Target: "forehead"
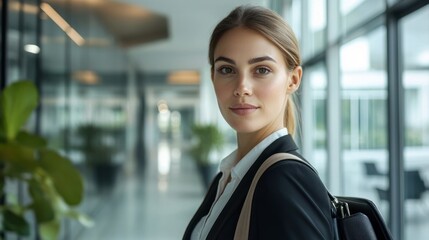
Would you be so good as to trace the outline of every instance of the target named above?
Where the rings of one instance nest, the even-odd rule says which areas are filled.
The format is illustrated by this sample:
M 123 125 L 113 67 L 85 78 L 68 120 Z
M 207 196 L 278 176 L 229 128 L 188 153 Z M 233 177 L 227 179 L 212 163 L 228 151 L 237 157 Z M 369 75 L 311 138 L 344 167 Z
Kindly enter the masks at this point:
M 278 62 L 284 62 L 282 53 L 278 47 L 273 43 L 257 31 L 252 30 L 248 28 L 241 27 L 237 27 L 226 32 L 219 40 L 214 51 L 214 58 L 221 56 L 227 57 L 233 59 L 241 59 L 246 60 L 257 57 L 265 56 L 269 56 L 274 59 Z

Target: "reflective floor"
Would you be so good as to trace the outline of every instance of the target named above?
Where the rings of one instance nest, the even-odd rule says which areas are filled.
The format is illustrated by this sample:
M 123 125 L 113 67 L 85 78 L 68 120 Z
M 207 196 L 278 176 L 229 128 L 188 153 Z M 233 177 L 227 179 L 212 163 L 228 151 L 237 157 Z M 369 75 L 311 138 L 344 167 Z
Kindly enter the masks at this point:
M 126 166 L 123 174 L 119 177 L 116 188 L 112 194 L 101 201 L 100 209 L 95 215 L 96 225 L 79 233 L 74 239 L 91 240 L 99 239 L 110 240 L 122 239 L 127 240 L 141 239 L 160 240 L 166 240 L 181 239 L 187 224 L 201 202 L 204 192 L 203 187 L 192 160 L 165 143 L 161 143 L 156 151 L 149 153 L 151 157 L 147 162 L 144 172 L 139 173 L 134 166 Z

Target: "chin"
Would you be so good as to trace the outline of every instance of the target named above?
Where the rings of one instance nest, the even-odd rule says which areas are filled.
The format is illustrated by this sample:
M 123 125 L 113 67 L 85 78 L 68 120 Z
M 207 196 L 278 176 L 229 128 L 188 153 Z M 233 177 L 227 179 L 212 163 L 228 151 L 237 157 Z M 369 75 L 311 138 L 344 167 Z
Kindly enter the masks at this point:
M 240 121 L 238 122 L 228 122 L 231 127 L 238 133 L 250 133 L 258 131 L 261 128 L 259 128 L 253 123 L 247 123 L 244 121 Z

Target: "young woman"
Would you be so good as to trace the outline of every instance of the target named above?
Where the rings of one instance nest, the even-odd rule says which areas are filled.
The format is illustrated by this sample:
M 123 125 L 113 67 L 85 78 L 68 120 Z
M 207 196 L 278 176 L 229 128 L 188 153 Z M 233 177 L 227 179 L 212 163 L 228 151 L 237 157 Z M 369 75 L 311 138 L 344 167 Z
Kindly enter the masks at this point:
M 187 227 L 183 239 L 214 239 L 227 240 L 233 238 L 240 212 L 251 182 L 257 170 L 265 160 L 275 153 L 287 152 L 298 156 L 297 147 L 292 138 L 295 128 L 294 106 L 292 96 L 300 85 L 302 73 L 298 43 L 293 32 L 287 23 L 275 12 L 261 7 L 251 6 L 240 6 L 234 10 L 216 26 L 212 34 L 209 49 L 209 57 L 212 81 L 221 113 L 227 122 L 236 132 L 238 146 L 236 150 L 222 160 L 220 167 L 221 173 L 217 175 L 204 200 Z M 270 167 L 261 177 L 254 192 L 250 224 L 249 239 L 273 240 L 278 239 L 334 239 L 334 229 L 329 198 L 326 189 L 316 173 L 303 164 L 295 161 L 281 161 Z

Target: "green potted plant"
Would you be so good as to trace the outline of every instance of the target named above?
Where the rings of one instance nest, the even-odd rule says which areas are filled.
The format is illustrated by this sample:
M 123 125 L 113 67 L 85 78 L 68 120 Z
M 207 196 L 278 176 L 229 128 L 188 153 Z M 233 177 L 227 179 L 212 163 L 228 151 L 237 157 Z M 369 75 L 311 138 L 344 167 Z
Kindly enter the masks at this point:
M 75 147 L 84 154 L 86 164 L 90 167 L 93 174 L 95 183 L 97 187 L 97 189 L 102 191 L 110 189 L 114 185 L 116 178 L 118 165 L 114 163 L 114 157 L 118 150 L 113 144 L 105 140 L 114 137 L 115 130 L 93 124 L 83 124 L 77 128 L 77 137 L 80 143 Z
M 73 209 L 80 204 L 83 198 L 83 181 L 81 176 L 69 159 L 55 151 L 47 147 L 47 141 L 41 136 L 22 130 L 25 124 L 38 103 L 38 92 L 32 81 L 17 81 L 4 89 L 0 94 L 0 187 L 2 199 L 0 203 L 0 211 L 1 217 L 0 230 L 2 234 L 9 232 L 22 236 L 30 236 L 30 225 L 25 216 L 28 213 L 35 218 L 35 223 L 42 239 L 57 239 L 60 233 L 62 220 L 68 218 L 77 220 L 86 226 L 92 225 L 90 219 Z M 24 202 L 16 201 L 17 197 L 7 190 L 6 185 L 10 182 L 18 183 L 25 187 L 29 199 Z
M 194 143 L 192 147 L 190 152 L 192 157 L 195 161 L 205 187 L 208 187 L 210 183 L 213 178 L 217 168 L 217 164 L 211 161 L 210 157 L 213 152 L 221 149 L 224 143 L 224 137 L 222 133 L 215 124 L 211 124 L 197 124 L 192 126 L 192 131 Z

